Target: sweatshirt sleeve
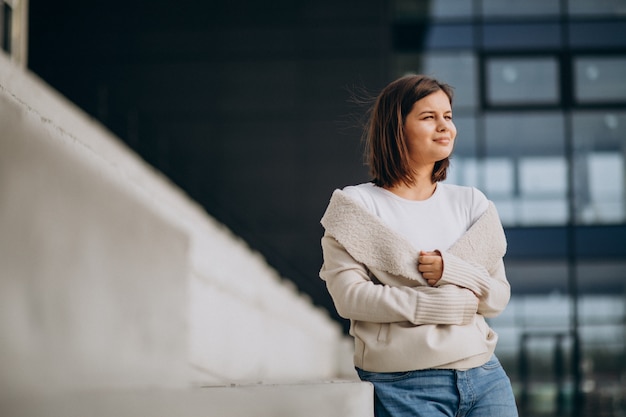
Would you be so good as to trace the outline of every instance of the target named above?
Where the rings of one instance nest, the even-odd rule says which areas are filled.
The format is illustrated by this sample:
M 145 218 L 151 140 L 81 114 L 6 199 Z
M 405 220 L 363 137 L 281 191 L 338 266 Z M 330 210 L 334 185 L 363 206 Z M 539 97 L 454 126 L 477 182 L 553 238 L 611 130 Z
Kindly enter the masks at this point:
M 409 322 L 416 325 L 427 324 L 455 324 L 460 325 L 470 323 L 478 309 L 478 299 L 471 290 L 455 285 L 444 285 L 437 287 L 419 286 L 415 287 L 401 286 L 397 287 L 379 284 L 372 281 L 365 266 L 357 261 L 331 236 L 325 235 L 322 239 L 324 262 L 319 276 L 325 281 L 339 315 L 349 319 L 380 323 L 401 322 Z
M 486 268 L 479 264 L 466 261 L 448 252 L 442 252 L 444 267 L 442 278 L 438 281 L 437 286 L 454 285 L 471 290 L 480 300 L 478 309 L 478 313 L 486 317 L 495 317 L 503 311 L 508 303 L 510 298 L 510 286 L 506 278 L 504 263 L 501 258 L 490 273 Z

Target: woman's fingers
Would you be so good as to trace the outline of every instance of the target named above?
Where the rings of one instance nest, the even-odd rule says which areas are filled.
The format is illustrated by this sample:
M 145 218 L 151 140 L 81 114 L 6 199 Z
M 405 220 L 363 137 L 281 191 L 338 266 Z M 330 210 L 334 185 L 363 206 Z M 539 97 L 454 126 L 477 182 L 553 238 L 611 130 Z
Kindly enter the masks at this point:
M 421 251 L 418 260 L 418 271 L 420 272 L 430 285 L 434 285 L 441 278 L 443 270 L 443 264 L 442 259 L 440 254 L 436 252 L 429 252 Z

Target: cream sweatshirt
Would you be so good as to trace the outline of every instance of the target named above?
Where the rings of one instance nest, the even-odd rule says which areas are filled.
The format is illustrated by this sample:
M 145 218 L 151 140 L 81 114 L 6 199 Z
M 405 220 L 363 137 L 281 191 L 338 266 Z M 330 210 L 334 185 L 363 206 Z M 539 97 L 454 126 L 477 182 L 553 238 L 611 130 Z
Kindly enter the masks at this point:
M 339 314 L 351 321 L 351 333 L 355 340 L 354 365 L 370 372 L 392 372 L 432 368 L 466 369 L 484 364 L 492 356 L 498 337 L 489 327 L 483 318 L 499 314 L 508 303 L 510 292 L 502 259 L 506 250 L 506 239 L 494 205 L 488 201 L 486 211 L 476 220 L 470 219 L 471 226 L 447 248 L 439 247 L 444 261 L 444 272 L 436 287 L 429 287 L 417 269 L 417 258 L 419 251 L 407 237 L 392 228 L 352 193 L 336 190 L 322 219 L 325 233 L 321 241 L 325 260 L 319 275 L 325 280 Z

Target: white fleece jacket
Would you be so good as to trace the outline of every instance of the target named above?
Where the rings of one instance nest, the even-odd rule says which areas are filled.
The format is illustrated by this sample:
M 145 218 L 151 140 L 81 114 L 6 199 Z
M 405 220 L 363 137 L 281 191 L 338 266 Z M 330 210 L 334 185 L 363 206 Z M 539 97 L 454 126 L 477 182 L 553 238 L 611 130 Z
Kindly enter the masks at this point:
M 509 302 L 510 290 L 504 270 L 503 257 L 506 251 L 506 239 L 495 206 L 490 202 L 487 210 L 451 248 L 441 251 L 444 264 L 444 274 L 435 287 L 430 287 L 417 270 L 418 251 L 405 238 L 389 228 L 383 221 L 341 190 L 335 190 L 321 222 L 326 231 L 322 240 L 324 262 L 319 276 L 324 280 L 340 315 L 351 320 L 350 334 L 355 338 L 354 364 L 361 369 L 377 372 L 394 372 L 432 368 L 467 369 L 481 365 L 488 361 L 495 349 L 497 335 L 489 327 L 483 318 L 498 315 Z

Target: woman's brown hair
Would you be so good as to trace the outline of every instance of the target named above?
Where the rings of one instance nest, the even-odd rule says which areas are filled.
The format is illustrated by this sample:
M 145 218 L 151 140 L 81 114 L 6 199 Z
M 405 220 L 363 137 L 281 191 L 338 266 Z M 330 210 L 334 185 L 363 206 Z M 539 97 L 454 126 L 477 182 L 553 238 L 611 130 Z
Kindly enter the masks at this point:
M 390 83 L 381 91 L 369 113 L 369 119 L 364 132 L 364 137 L 366 145 L 366 159 L 375 185 L 383 187 L 390 187 L 402 182 L 408 185 L 412 185 L 414 181 L 408 150 L 404 134 L 404 123 L 415 102 L 437 91 L 443 91 L 448 97 L 452 105 L 453 91 L 451 86 L 424 75 L 407 75 Z M 431 178 L 433 183 L 445 180 L 449 163 L 449 157 L 435 163 Z

